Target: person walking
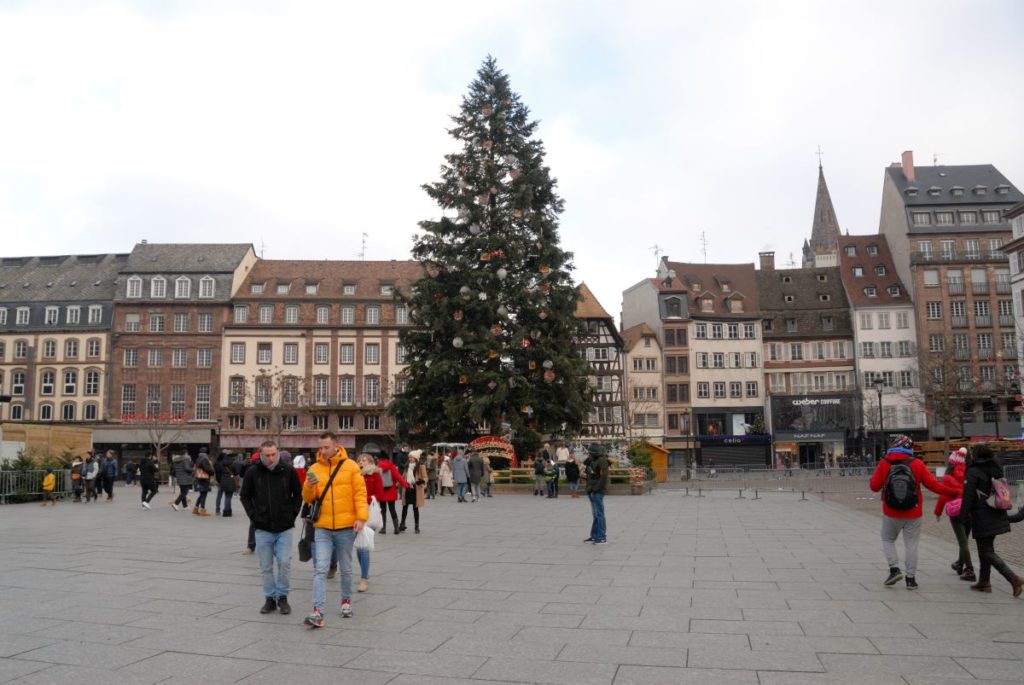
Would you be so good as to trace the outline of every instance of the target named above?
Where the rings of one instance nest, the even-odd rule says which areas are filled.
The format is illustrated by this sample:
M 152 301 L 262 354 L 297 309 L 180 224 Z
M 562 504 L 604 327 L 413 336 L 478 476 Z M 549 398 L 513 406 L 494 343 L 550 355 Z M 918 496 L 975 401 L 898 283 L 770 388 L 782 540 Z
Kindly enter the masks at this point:
M 483 458 L 483 467 L 484 473 L 482 481 L 482 496 L 490 498 L 492 497 L 491 488 L 494 479 L 492 466 L 489 457 L 485 456 Z
M 73 492 L 74 502 L 80 502 L 83 489 L 83 478 L 84 462 L 80 456 L 76 456 L 73 461 L 70 468 Z
M 366 487 L 367 505 L 372 505 L 375 497 L 378 504 L 383 493 L 383 488 L 380 471 L 373 456 L 367 453 L 361 453 L 358 458 L 358 462 Z M 369 589 L 368 582 L 370 563 L 370 550 L 356 548 L 356 554 L 360 568 L 360 580 L 356 590 L 361 593 Z M 336 569 L 336 561 L 331 566 Z
M 188 493 L 192 486 L 194 481 L 193 475 L 194 469 L 191 459 L 187 453 L 174 455 L 172 458 L 171 470 L 179 490 L 179 496 L 169 504 L 176 511 L 187 509 L 189 502 Z
M 1020 597 L 1024 588 L 1024 580 L 1011 570 L 995 550 L 995 537 L 1010 532 L 1010 523 L 1007 511 L 990 505 L 986 500 L 995 493 L 995 480 L 1004 478 L 1004 470 L 999 460 L 987 445 L 977 445 L 972 448 L 966 469 L 961 508 L 970 514 L 972 521 L 972 534 L 976 542 L 979 561 L 977 582 L 969 587 L 973 590 L 986 593 L 992 593 L 990 578 L 992 568 L 996 569 L 1011 585 L 1013 597 Z
M 546 459 L 542 453 L 536 456 L 534 462 L 535 488 L 534 496 L 541 496 L 545 494 L 547 489 L 546 480 Z
M 461 503 L 466 501 L 465 497 L 469 479 L 469 473 L 468 464 L 463 454 L 457 453 L 452 463 L 452 468 L 453 478 L 456 486 L 458 499 L 456 500 Z
M 427 477 L 426 467 L 420 460 L 422 452 L 418 449 L 409 453 L 404 479 L 409 485 L 404 492 L 401 520 L 398 530 L 404 532 L 406 528 L 406 521 L 409 507 L 413 507 L 414 525 L 414 534 L 420 534 L 420 509 L 425 503 L 425 492 Z
M 211 486 L 215 470 L 205 450 L 201 450 L 195 462 L 193 477 L 195 489 L 198 494 L 192 512 L 195 516 L 209 516 L 205 506 L 207 497 Z
M 100 465 L 98 459 L 91 450 L 89 451 L 83 469 L 83 479 L 85 483 L 85 490 L 86 502 L 98 500 L 97 485 L 97 480 L 100 475 Z
M 586 489 L 591 504 L 593 520 L 590 535 L 584 542 L 589 542 L 595 545 L 607 543 L 607 528 L 604 505 L 604 497 L 607 491 L 609 479 L 608 473 L 609 465 L 603 446 L 595 443 L 588 446 L 588 457 L 584 463 L 586 471 Z
M 233 517 L 232 502 L 234 494 L 240 490 L 241 482 L 242 461 L 233 459 L 228 455 L 224 460 L 221 466 L 220 473 L 217 477 L 218 481 L 218 502 L 223 495 L 222 510 L 222 518 Z M 253 533 L 255 537 L 255 527 Z
M 151 509 L 150 503 L 157 493 L 159 485 L 159 465 L 153 455 L 146 455 L 139 465 L 139 478 L 141 494 L 141 507 L 147 510 Z
M 56 502 L 55 490 L 56 486 L 56 476 L 50 466 L 45 469 L 45 474 L 43 479 L 41 488 L 42 492 L 42 499 L 41 506 L 45 507 L 48 501 L 51 506 L 55 506 Z
M 439 469 L 438 460 L 438 454 L 434 452 L 427 457 L 427 474 L 428 478 L 427 482 L 426 499 L 435 499 L 437 495 L 438 485 L 438 473 Z
M 467 462 L 467 472 L 472 500 L 473 504 L 479 500 L 480 494 L 481 483 L 484 473 L 484 468 L 482 456 L 475 450 L 470 450 Z
M 872 492 L 882 492 L 882 507 L 883 511 L 881 531 L 882 548 L 889 566 L 889 574 L 883 584 L 889 588 L 905 578 L 907 590 L 917 590 L 916 575 L 923 509 L 921 485 L 937 494 L 955 498 L 956 492 L 938 482 L 922 461 L 914 457 L 912 440 L 904 435 L 897 435 L 870 478 L 869 485 Z M 902 531 L 904 538 L 906 574 L 900 571 L 895 542 Z
M 261 445 L 259 462 L 246 473 L 239 496 L 246 513 L 255 528 L 256 552 L 259 564 L 265 601 L 259 613 L 266 614 L 277 610 L 286 615 L 292 613 L 288 600 L 292 551 L 292 532 L 295 520 L 302 506 L 302 487 L 292 467 L 282 461 L 275 441 L 267 440 Z M 276 576 L 274 571 L 275 561 L 277 568 Z
M 950 566 L 964 581 L 977 582 L 970 553 L 969 540 L 971 527 L 969 514 L 961 509 L 962 493 L 966 467 L 965 459 L 967 451 L 964 447 L 949 454 L 946 472 L 941 480 L 942 484 L 957 493 L 956 497 L 940 496 L 934 509 L 936 520 L 941 520 L 942 513 L 946 512 L 959 547 L 958 559 Z M 951 514 L 947 509 L 956 512 Z
M 454 480 L 451 463 L 451 456 L 445 455 L 439 469 L 439 478 L 440 492 L 441 496 L 445 496 L 448 489 L 448 494 L 455 495 Z
M 124 465 L 123 472 L 125 486 L 133 486 L 136 481 L 138 473 L 139 465 L 137 460 L 131 460 Z
M 580 472 L 579 465 L 576 461 L 575 456 L 570 454 L 565 463 L 565 474 L 571 498 L 578 498 L 578 492 Z
M 398 469 L 388 457 L 385 455 L 380 457 L 377 465 L 380 471 L 383 489 L 380 499 L 380 508 L 384 524 L 379 534 L 385 535 L 389 510 L 392 519 L 394 535 L 400 534 L 400 529 L 396 505 L 398 498 L 398 486 L 408 489 L 410 487 L 408 483 L 403 477 Z
M 314 522 L 316 547 L 312 595 L 313 610 L 305 619 L 306 624 L 316 629 L 324 625 L 323 611 L 326 601 L 326 577 L 332 553 L 337 552 L 341 574 L 341 616 L 346 619 L 354 615 L 351 605 L 352 555 L 355 537 L 365 524 L 368 517 L 366 486 L 359 467 L 349 458 L 344 448 L 338 445 L 336 435 L 330 431 L 320 434 L 320 447 L 314 464 L 308 469 L 306 482 L 301 491 L 304 501 L 319 510 Z
M 101 465 L 101 473 L 103 489 L 107 496 L 105 501 L 110 502 L 114 499 L 113 490 L 118 472 L 118 464 L 114 450 L 107 450 Z

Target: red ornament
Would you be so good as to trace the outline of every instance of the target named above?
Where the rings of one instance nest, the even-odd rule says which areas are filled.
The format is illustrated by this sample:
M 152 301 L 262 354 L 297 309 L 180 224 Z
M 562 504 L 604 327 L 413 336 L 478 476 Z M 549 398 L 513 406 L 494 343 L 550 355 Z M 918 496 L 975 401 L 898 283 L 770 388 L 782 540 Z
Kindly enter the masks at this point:
M 524 348 L 529 348 L 532 344 L 532 342 L 527 338 L 523 338 L 520 343 L 521 348 L 526 349 Z

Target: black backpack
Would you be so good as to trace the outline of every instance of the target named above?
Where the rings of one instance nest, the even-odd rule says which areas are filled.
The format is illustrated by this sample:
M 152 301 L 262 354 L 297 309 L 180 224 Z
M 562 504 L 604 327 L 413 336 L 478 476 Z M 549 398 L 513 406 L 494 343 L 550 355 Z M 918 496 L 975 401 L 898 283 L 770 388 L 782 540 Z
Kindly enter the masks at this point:
M 894 461 L 886 460 L 891 465 L 884 487 L 884 496 L 886 505 L 890 508 L 899 511 L 908 511 L 914 509 L 918 504 L 919 493 L 916 479 L 908 461 Z

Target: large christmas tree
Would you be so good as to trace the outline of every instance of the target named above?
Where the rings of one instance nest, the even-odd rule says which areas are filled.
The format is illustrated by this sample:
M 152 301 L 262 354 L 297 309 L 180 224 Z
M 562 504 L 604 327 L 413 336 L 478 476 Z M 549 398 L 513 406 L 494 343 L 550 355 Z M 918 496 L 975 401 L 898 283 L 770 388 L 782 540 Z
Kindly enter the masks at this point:
M 589 408 L 588 366 L 573 346 L 580 329 L 574 314 L 576 291 L 570 278 L 572 255 L 559 247 L 558 220 L 564 204 L 555 191 L 556 183 L 544 161 L 544 144 L 534 137 L 537 125 L 490 56 L 478 71 L 449 132 L 461 145 L 461 150 L 446 156 L 439 181 L 423 187 L 442 209 L 442 219 L 419 222 L 424 232 L 414 238 L 413 257 L 424 265 L 425 276 L 405 298 L 414 327 L 401 335 L 409 360 L 407 389 L 390 405 L 402 431 L 415 440 L 458 441 L 474 438 L 485 424 L 493 435 L 511 432 L 518 447 L 532 450 L 546 434 L 570 435 L 578 431 Z

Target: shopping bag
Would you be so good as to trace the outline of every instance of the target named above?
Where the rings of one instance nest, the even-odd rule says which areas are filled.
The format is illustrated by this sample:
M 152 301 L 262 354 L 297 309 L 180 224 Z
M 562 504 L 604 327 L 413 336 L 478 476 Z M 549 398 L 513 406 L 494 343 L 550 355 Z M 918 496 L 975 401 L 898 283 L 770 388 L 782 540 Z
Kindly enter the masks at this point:
M 362 528 L 356 536 L 354 545 L 356 549 L 361 550 L 373 551 L 374 547 L 374 543 L 375 531 L 368 525 Z
M 369 516 L 367 522 L 367 526 L 376 532 L 382 529 L 384 524 L 383 517 L 381 513 L 379 504 L 376 497 L 372 497 L 369 506 Z

